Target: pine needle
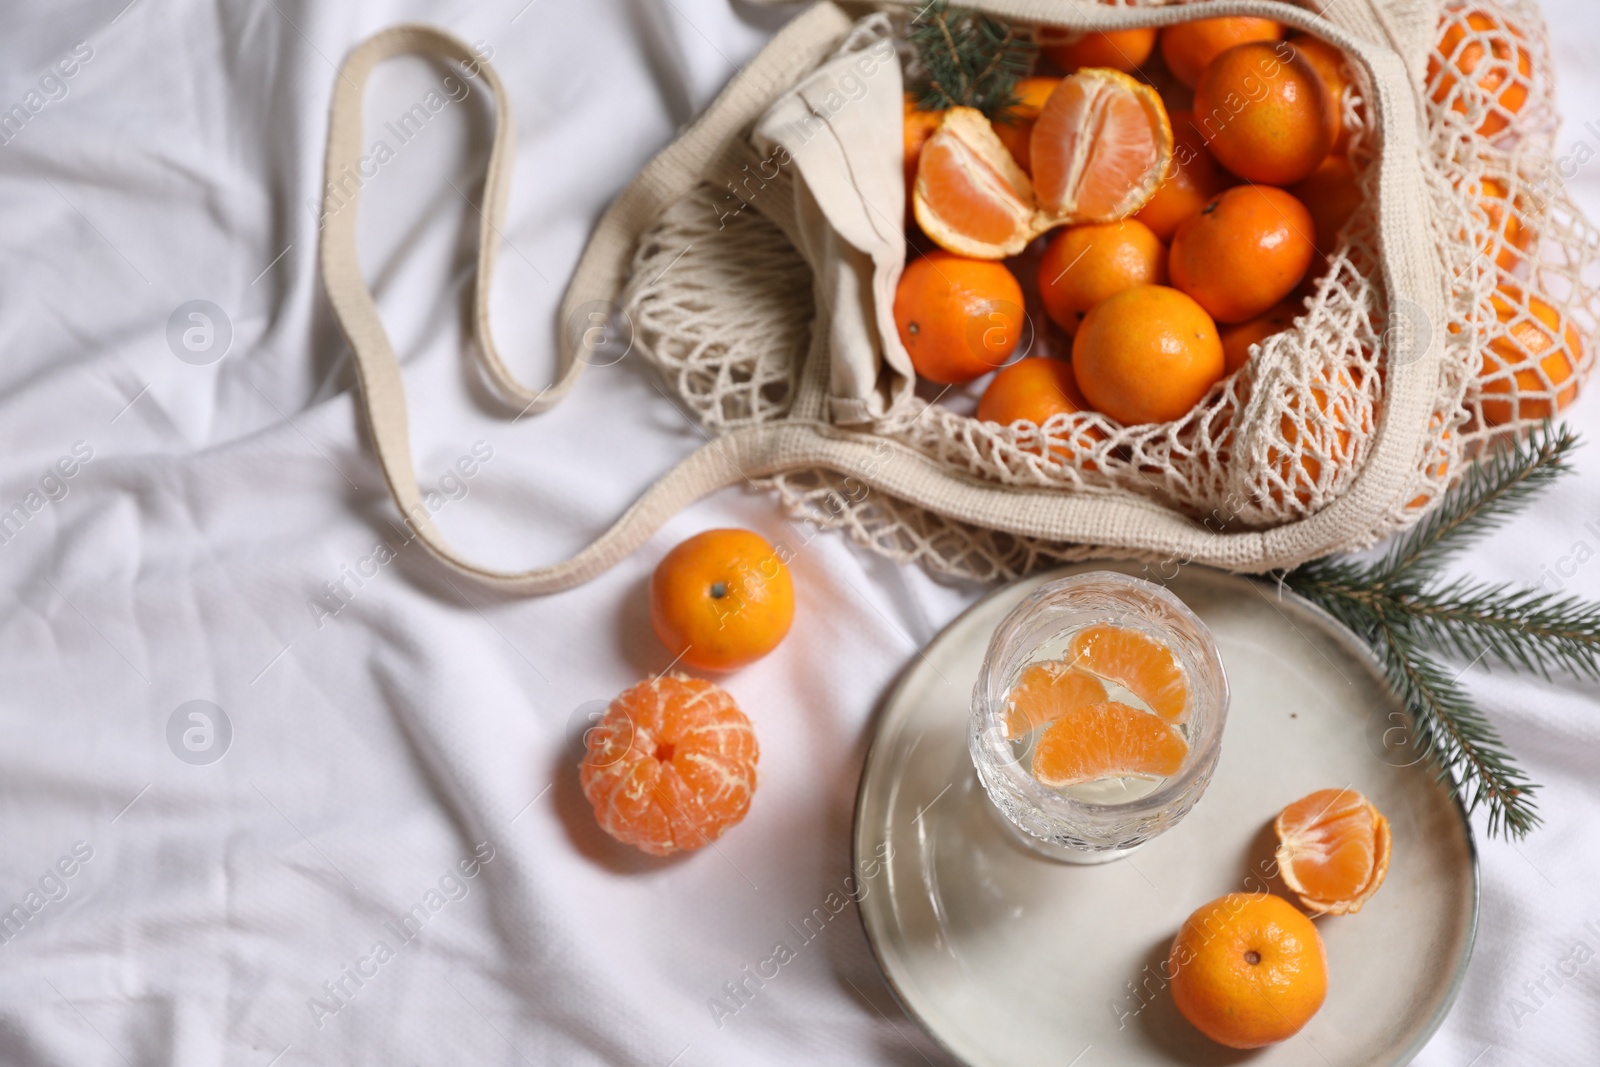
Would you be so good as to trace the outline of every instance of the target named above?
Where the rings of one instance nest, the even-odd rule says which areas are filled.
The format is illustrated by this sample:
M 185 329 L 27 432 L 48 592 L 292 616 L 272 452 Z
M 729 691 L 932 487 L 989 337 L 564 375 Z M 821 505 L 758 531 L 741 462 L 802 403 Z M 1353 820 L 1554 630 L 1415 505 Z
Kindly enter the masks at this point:
M 1032 72 L 1037 46 L 1013 26 L 966 8 L 952 7 L 944 0 L 936 0 L 918 13 L 907 28 L 907 39 L 917 58 L 913 82 L 919 94 L 917 107 L 928 111 L 958 106 L 974 107 L 993 119 L 1005 121 L 1008 111 L 1020 102 L 1015 94 L 1016 81 Z
M 1322 607 L 1372 645 L 1389 681 L 1416 721 L 1418 749 L 1430 757 L 1441 776 L 1453 784 L 1469 812 L 1485 808 L 1490 832 L 1520 839 L 1539 823 L 1532 784 L 1504 746 L 1493 726 L 1459 683 L 1460 675 L 1483 660 L 1550 678 L 1553 671 L 1600 681 L 1600 605 L 1539 590 L 1437 575 L 1438 566 L 1469 543 L 1501 525 L 1536 494 L 1570 469 L 1569 457 L 1579 440 L 1564 427 L 1554 431 L 1547 425 L 1521 445 L 1499 449 L 1470 469 L 1436 509 L 1375 565 L 1331 557 L 1314 561 L 1279 576 L 1285 585 Z M 1461 671 L 1452 677 L 1430 656 L 1431 651 L 1467 661 Z

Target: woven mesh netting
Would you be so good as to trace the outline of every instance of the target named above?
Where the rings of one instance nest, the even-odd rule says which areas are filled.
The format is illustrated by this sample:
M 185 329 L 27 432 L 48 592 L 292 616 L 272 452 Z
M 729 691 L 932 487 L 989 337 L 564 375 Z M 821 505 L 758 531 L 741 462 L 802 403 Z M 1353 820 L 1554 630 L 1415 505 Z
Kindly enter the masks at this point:
M 1567 197 L 1553 153 L 1556 117 L 1545 26 L 1532 2 L 1444 4 L 1423 91 L 1429 128 L 1423 170 L 1435 245 L 1449 277 L 1446 323 L 1426 323 L 1419 308 L 1390 307 L 1378 278 L 1375 153 L 1363 102 L 1371 90 L 1353 63 L 1342 105 L 1351 140 L 1348 153 L 1364 201 L 1344 226 L 1292 327 L 1259 342 L 1242 369 L 1219 382 L 1187 416 L 1177 422 L 1125 427 L 1097 413 L 1058 414 L 1043 424 L 979 422 L 957 402 L 916 399 L 889 414 L 875 430 L 934 458 L 949 470 L 1005 484 L 1084 492 L 1133 491 L 1222 529 L 1269 527 L 1311 515 L 1347 490 L 1366 458 L 1380 414 L 1386 365 L 1419 355 L 1429 332 L 1443 330 L 1445 351 L 1427 438 L 1411 466 L 1410 484 L 1382 523 L 1352 541 L 1353 548 L 1415 522 L 1471 458 L 1496 436 L 1521 433 L 1570 403 L 1592 368 L 1600 308 L 1600 237 Z M 724 191 L 703 186 L 666 211 L 638 249 L 625 302 L 646 352 L 711 431 L 782 417 L 794 397 L 815 311 L 808 267 L 777 225 L 753 210 L 726 215 Z M 1106 547 L 1048 544 L 959 523 L 878 492 L 863 494 L 850 474 L 818 470 L 770 479 L 793 513 L 832 527 L 893 558 L 980 579 L 1011 577 L 1054 562 L 1107 554 Z M 1424 334 L 1416 352 L 1401 351 L 1387 339 Z M 1051 354 L 1047 324 L 1033 354 Z M 1405 333 L 1388 334 L 1401 319 L 1409 319 Z

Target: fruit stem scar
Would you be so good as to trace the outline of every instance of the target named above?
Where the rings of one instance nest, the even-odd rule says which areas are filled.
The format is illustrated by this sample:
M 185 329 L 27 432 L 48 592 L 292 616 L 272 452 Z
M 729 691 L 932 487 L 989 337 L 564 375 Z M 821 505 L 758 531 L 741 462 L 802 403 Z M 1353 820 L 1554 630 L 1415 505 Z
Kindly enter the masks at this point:
M 1257 965 L 1261 962 L 1261 957 L 1258 951 L 1250 950 L 1245 953 L 1244 958 L 1247 963 L 1252 966 Z
M 711 585 L 710 590 L 710 594 L 713 599 L 723 599 L 728 593 L 726 582 L 718 581 Z

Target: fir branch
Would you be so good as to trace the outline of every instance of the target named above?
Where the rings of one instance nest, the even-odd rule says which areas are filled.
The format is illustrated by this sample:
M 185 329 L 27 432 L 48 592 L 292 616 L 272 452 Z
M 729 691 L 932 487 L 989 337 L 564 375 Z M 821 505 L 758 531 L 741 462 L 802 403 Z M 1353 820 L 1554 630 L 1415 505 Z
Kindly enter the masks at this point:
M 1579 441 L 1564 424 L 1553 432 L 1548 422 L 1541 430 L 1532 432 L 1524 445 L 1500 447 L 1469 466 L 1460 484 L 1448 493 L 1440 506 L 1397 542 L 1377 571 L 1380 577 L 1390 577 L 1414 568 L 1434 568 L 1447 557 L 1503 523 L 1530 498 L 1571 468 L 1567 459 Z
M 1571 597 L 1559 597 L 1537 590 L 1459 579 L 1445 586 L 1390 600 L 1386 608 L 1394 622 L 1431 647 L 1474 661 L 1487 655 L 1504 665 L 1550 679 L 1552 667 L 1580 677 L 1600 680 L 1600 605 Z
M 958 106 L 975 107 L 991 118 L 1005 119 L 1006 113 L 1019 102 L 1015 94 L 1015 81 L 1031 72 L 1037 51 L 1033 41 L 1009 24 L 965 8 L 952 7 L 944 0 L 937 0 L 923 9 L 908 27 L 907 38 L 917 58 L 918 108 L 935 110 Z
M 1375 564 L 1327 557 L 1278 575 L 1282 584 L 1322 607 L 1373 647 L 1390 682 L 1413 716 L 1421 748 L 1455 787 L 1469 811 L 1487 808 L 1490 832 L 1521 838 L 1540 822 L 1532 798 L 1534 787 L 1511 757 L 1484 714 L 1472 702 L 1464 689 L 1429 656 L 1430 650 L 1468 660 L 1467 668 L 1488 656 L 1500 664 L 1549 678 L 1553 669 L 1600 680 L 1600 605 L 1544 592 L 1462 578 L 1445 581 L 1437 576 L 1437 567 L 1454 552 L 1494 528 L 1570 468 L 1568 457 L 1579 441 L 1564 427 L 1553 431 L 1548 424 L 1519 447 L 1501 448 L 1470 469 L 1434 512 Z
M 1536 789 L 1508 752 L 1493 727 L 1456 680 L 1445 675 L 1438 665 L 1414 646 L 1406 632 L 1395 629 L 1379 617 L 1375 647 L 1390 683 L 1412 711 L 1418 735 L 1414 745 L 1431 758 L 1442 780 L 1454 785 L 1469 814 L 1482 807 L 1487 809 L 1488 834 L 1522 838 L 1541 822 L 1533 796 Z

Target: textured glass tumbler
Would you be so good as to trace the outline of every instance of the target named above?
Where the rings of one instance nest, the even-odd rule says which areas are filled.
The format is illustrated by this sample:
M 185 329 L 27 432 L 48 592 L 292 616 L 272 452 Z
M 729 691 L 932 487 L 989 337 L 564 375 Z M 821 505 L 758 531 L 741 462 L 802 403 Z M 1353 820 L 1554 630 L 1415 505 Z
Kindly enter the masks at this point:
M 1007 823 L 1037 852 L 1066 862 L 1097 863 L 1115 859 L 1177 824 L 1199 800 L 1215 769 L 1230 698 L 1225 673 L 1211 632 L 1177 597 L 1158 585 L 1116 572 L 1100 571 L 1071 576 L 1042 585 L 1013 610 L 994 631 L 974 690 L 968 747 L 983 788 Z M 1133 799 L 1114 803 L 1089 802 L 1038 782 L 1006 734 L 1002 719 L 1007 694 L 1031 663 L 1065 658 L 1070 637 L 1085 628 L 1103 624 L 1132 628 L 1166 644 L 1182 668 L 1188 688 L 1186 732 L 1189 751 L 1179 771 Z

